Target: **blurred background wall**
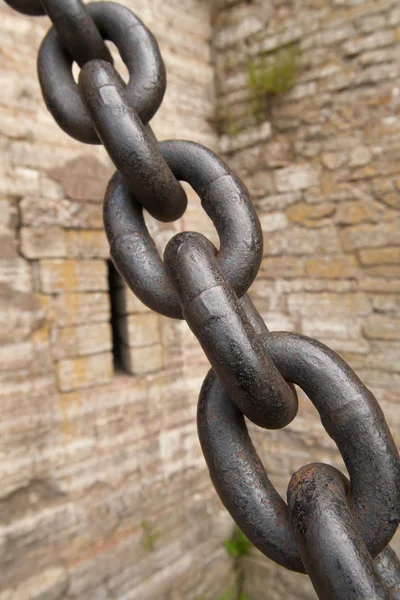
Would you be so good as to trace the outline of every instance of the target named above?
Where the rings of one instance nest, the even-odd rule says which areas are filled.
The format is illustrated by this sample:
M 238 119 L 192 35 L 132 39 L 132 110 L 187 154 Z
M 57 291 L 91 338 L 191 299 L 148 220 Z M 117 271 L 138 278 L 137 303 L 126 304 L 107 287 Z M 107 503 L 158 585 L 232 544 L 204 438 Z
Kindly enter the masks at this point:
M 0 183 L 1 438 L 0 451 L 0 600 L 108 599 L 232 600 L 237 571 L 222 545 L 232 532 L 232 524 L 210 484 L 197 439 L 195 418 L 197 395 L 208 364 L 186 324 L 156 316 L 128 294 L 111 267 L 102 226 L 101 202 L 112 167 L 102 148 L 80 145 L 58 129 L 42 102 L 36 74 L 36 53 L 49 20 L 18 15 L 1 2 L 0 141 L 2 156 Z M 162 107 L 152 123 L 159 138 L 188 138 L 220 151 L 249 187 L 262 223 L 265 248 L 262 270 L 250 293 L 272 330 L 297 330 L 327 343 L 347 360 L 379 399 L 398 443 L 400 434 L 396 392 L 399 386 L 400 310 L 400 101 L 399 70 L 400 10 L 396 1 L 329 0 L 218 2 L 209 7 L 204 0 L 124 0 L 157 36 L 167 68 L 168 90 Z M 273 482 L 284 496 L 291 473 L 304 464 L 320 459 L 341 467 L 338 453 L 323 430 L 310 402 L 302 397 L 299 415 L 283 432 L 266 432 L 252 428 L 254 440 Z M 244 590 L 247 600 L 316 598 L 306 577 L 288 573 L 254 551 L 242 561 L 246 572 Z M 216 237 L 194 193 L 189 188 L 189 210 L 180 221 L 167 225 L 146 219 L 160 249 L 174 233 L 184 229 L 200 230 L 216 242 Z

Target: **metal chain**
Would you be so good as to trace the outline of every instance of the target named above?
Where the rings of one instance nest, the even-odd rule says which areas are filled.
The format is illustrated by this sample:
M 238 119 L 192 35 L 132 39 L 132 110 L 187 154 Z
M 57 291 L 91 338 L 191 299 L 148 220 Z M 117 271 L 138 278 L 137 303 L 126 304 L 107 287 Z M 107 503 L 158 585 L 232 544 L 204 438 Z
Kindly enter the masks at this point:
M 48 15 L 53 23 L 39 50 L 38 73 L 45 103 L 60 127 L 74 138 L 88 144 L 103 144 L 117 169 L 107 188 L 104 204 L 104 222 L 113 262 L 133 292 L 151 309 L 172 318 L 185 319 L 200 343 L 212 366 L 203 384 L 198 405 L 198 429 L 201 445 L 216 491 L 233 518 L 254 545 L 269 558 L 291 570 L 308 573 L 319 597 L 324 600 L 400 599 L 400 563 L 388 545 L 400 522 L 400 457 L 377 400 L 337 354 L 319 342 L 295 333 L 270 333 L 246 293 L 257 274 L 262 258 L 262 231 L 245 186 L 214 153 L 199 144 L 178 140 L 158 143 L 148 123 L 161 105 L 166 86 L 165 67 L 156 41 L 149 30 L 129 9 L 111 2 L 95 2 L 85 6 L 81 0 L 5 0 L 11 7 L 27 15 Z M 265 429 L 282 428 L 294 419 L 298 406 L 294 383 L 301 387 L 317 408 L 324 428 L 335 441 L 348 470 L 350 481 L 329 465 L 315 464 L 301 468 L 290 480 L 287 505 L 272 485 L 248 435 L 244 416 Z M 173 221 L 183 215 L 188 201 L 179 181 L 188 181 L 199 195 L 204 209 L 216 227 L 221 242 L 219 251 L 199 233 L 179 233 L 167 244 L 163 262 L 143 220 L 143 208 L 160 221 Z M 114 68 L 105 40 L 114 41 L 129 72 L 129 82 L 126 86 Z M 77 87 L 70 69 L 74 60 L 82 67 Z

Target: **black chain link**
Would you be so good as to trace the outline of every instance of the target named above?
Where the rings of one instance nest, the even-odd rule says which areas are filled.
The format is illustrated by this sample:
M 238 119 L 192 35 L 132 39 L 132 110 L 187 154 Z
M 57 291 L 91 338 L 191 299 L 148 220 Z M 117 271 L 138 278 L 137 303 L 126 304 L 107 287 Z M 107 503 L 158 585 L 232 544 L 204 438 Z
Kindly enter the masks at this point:
M 257 274 L 262 258 L 262 231 L 245 186 L 214 153 L 198 144 L 180 140 L 158 143 L 148 124 L 162 102 L 166 85 L 165 67 L 156 41 L 144 24 L 128 9 L 112 2 L 96 2 L 85 6 L 81 0 L 5 0 L 13 8 L 28 15 L 49 15 L 53 23 L 39 50 L 38 71 L 45 103 L 62 129 L 84 143 L 103 144 L 117 168 L 105 195 L 104 222 L 114 264 L 136 295 L 149 307 L 171 318 L 186 319 L 213 367 L 203 383 L 198 406 L 198 432 L 213 483 L 226 508 L 254 545 L 275 562 L 291 570 L 308 573 L 319 596 L 322 600 L 400 599 L 400 563 L 388 545 L 400 521 L 400 464 L 398 452 L 376 399 L 341 358 L 329 348 L 309 338 L 293 333 L 270 333 L 246 293 Z M 318 410 L 324 428 L 337 444 L 350 476 L 350 482 L 334 468 L 319 463 L 301 468 L 291 479 L 288 489 L 288 507 L 272 485 L 248 435 L 244 415 L 260 426 L 272 429 L 284 427 L 295 417 L 298 405 L 294 382 L 304 390 Z M 172 221 L 183 215 L 188 201 L 179 181 L 188 181 L 201 198 L 203 207 L 214 223 L 220 239 L 219 252 L 204 236 L 194 233 L 177 234 L 166 247 L 165 266 L 143 221 L 143 207 L 161 221 Z M 126 86 L 115 70 L 104 39 L 114 41 L 128 69 L 129 81 Z M 82 67 L 78 88 L 70 71 L 74 60 Z

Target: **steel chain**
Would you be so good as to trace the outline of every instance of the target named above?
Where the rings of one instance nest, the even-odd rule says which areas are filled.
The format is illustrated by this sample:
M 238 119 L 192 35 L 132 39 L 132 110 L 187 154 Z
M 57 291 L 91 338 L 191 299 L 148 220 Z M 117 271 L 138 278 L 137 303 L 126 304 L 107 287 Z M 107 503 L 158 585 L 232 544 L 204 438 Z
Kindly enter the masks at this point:
M 38 67 L 39 78 L 46 105 L 61 128 L 74 138 L 86 143 L 102 143 L 118 169 L 107 187 L 104 205 L 104 222 L 114 264 L 135 294 L 149 307 L 171 318 L 185 318 L 213 366 L 203 383 L 198 406 L 198 433 L 213 484 L 225 506 L 252 543 L 271 559 L 289 569 L 308 573 L 319 597 L 324 600 L 400 599 L 400 562 L 388 545 L 400 521 L 400 464 L 398 452 L 377 401 L 338 354 L 310 338 L 292 333 L 270 333 L 246 292 L 258 273 L 262 255 L 261 227 L 244 185 L 213 152 L 195 143 L 178 140 L 158 143 L 148 124 L 160 106 L 166 87 L 165 68 L 156 40 L 142 22 L 130 10 L 112 2 L 95 2 L 85 6 L 81 0 L 5 0 L 13 8 L 27 15 L 48 15 L 53 23 L 39 50 Z M 294 382 L 304 390 L 319 412 L 324 428 L 337 444 L 350 476 L 349 482 L 335 468 L 322 464 L 307 465 L 294 474 L 288 486 L 288 506 L 270 482 L 248 434 L 244 415 L 260 426 L 271 429 L 284 427 L 296 416 L 297 404 Z M 203 207 L 214 223 L 220 239 L 219 252 L 202 234 L 179 233 L 166 245 L 165 266 L 143 221 L 143 207 L 161 221 L 172 221 L 183 215 L 188 201 L 179 181 L 188 181 L 201 198 Z M 126 86 L 112 65 L 112 59 L 104 40 L 114 41 L 131 77 Z M 82 67 L 78 88 L 70 71 L 74 60 Z

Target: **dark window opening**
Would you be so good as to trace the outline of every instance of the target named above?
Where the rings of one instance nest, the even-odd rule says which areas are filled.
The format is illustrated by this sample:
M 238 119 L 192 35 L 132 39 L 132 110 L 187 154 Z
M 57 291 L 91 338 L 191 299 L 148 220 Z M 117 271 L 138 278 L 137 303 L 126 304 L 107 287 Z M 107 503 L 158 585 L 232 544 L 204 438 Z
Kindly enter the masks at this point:
M 125 371 L 122 353 L 123 347 L 123 343 L 120 337 L 120 332 L 122 313 L 122 303 L 121 301 L 125 285 L 123 280 L 111 260 L 107 261 L 108 269 L 108 275 L 110 302 L 111 316 L 110 322 L 112 330 L 112 349 L 114 365 L 114 371 L 117 372 Z

